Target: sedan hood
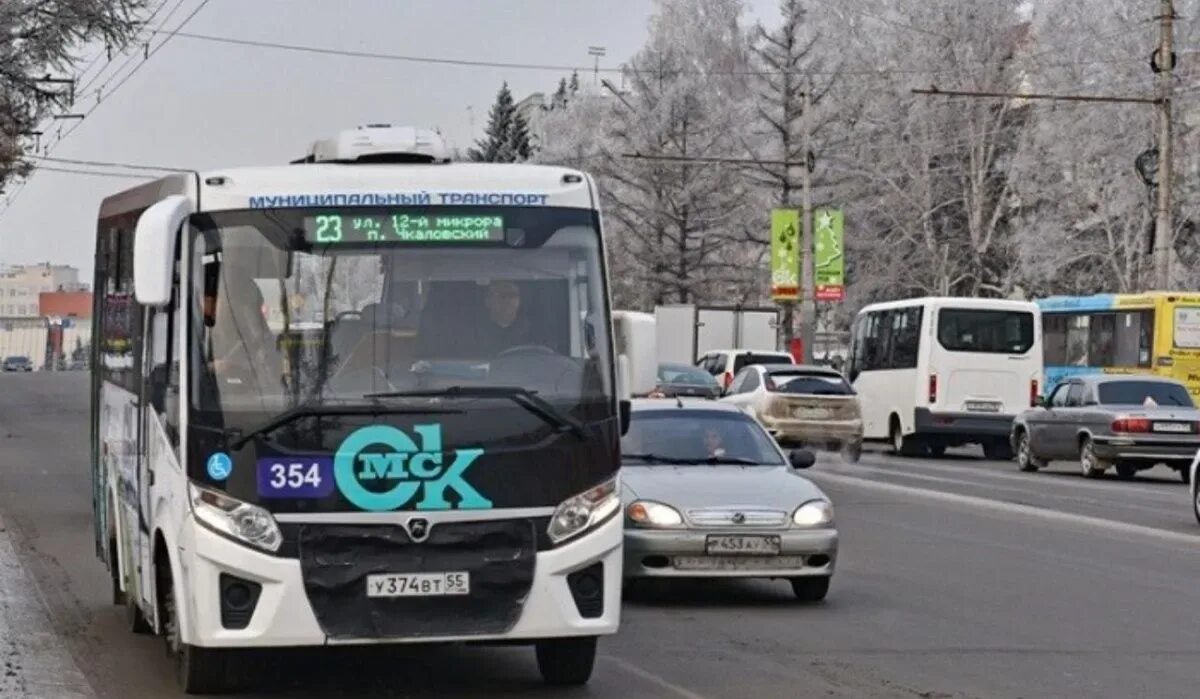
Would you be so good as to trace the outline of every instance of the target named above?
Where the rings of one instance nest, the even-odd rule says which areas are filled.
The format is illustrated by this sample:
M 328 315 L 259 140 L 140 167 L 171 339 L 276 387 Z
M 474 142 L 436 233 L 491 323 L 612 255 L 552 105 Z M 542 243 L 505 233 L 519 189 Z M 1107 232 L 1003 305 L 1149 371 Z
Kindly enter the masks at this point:
M 775 509 L 790 512 L 805 501 L 826 497 L 816 485 L 788 466 L 712 466 L 706 465 L 666 466 L 626 465 L 621 469 L 622 497 L 626 504 L 635 499 L 646 499 L 661 502 L 683 510 L 725 507 L 749 507 Z

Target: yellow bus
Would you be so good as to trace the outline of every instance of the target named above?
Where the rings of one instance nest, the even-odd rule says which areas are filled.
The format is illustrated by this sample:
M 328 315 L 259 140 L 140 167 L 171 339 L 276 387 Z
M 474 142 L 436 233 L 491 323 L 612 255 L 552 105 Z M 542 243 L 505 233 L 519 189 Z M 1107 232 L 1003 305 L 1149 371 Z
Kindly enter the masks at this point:
M 1151 292 L 1140 294 L 1105 294 L 1076 297 L 1057 296 L 1036 301 L 1042 312 L 1045 381 L 1043 394 L 1048 395 L 1063 377 L 1091 373 L 1127 374 L 1144 373 L 1174 378 L 1185 384 L 1195 400 L 1200 403 L 1200 292 Z

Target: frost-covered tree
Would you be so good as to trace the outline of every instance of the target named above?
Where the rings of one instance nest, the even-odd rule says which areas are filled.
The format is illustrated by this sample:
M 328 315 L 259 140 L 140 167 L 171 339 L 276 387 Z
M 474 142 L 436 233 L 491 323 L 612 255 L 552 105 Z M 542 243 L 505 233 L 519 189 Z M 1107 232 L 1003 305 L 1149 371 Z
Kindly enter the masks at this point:
M 717 301 L 749 296 L 756 292 L 760 276 L 747 259 L 742 243 L 749 214 L 749 186 L 738 167 L 711 161 L 745 155 L 742 139 L 749 98 L 744 79 L 749 64 L 741 18 L 743 7 L 738 0 L 660 0 L 651 22 L 648 43 L 626 65 L 624 94 L 608 99 L 612 109 L 598 163 L 610 188 L 607 215 L 619 225 L 630 268 L 624 272 L 639 283 L 641 306 L 665 302 Z
M 887 21 L 891 3 L 876 3 L 868 16 L 845 15 L 856 61 L 854 82 L 863 93 L 862 112 L 843 128 L 851 143 L 838 157 L 841 170 L 860 179 L 851 214 L 857 239 L 848 240 L 852 280 L 866 300 L 921 294 L 1007 295 L 1013 287 L 1013 156 L 1028 120 L 1029 107 L 1013 100 L 973 100 L 913 95 L 910 88 L 932 84 L 970 90 L 1015 90 L 1023 84 L 1018 58 L 1027 45 L 1028 30 L 1018 0 L 932 0 L 910 7 L 901 21 Z
M 484 137 L 468 152 L 468 156 L 472 161 L 483 162 L 520 162 L 529 158 L 531 151 L 528 124 L 516 108 L 512 94 L 506 82 L 504 82 L 490 111 Z
M 144 8 L 145 0 L 3 0 L 0 4 L 0 192 L 13 177 L 25 174 L 28 167 L 19 159 L 23 152 L 22 140 L 48 111 L 68 105 L 71 91 L 62 85 L 43 81 L 48 75 L 65 76 L 78 58 L 77 50 L 86 43 L 104 44 L 115 49 L 123 47 L 134 35 L 138 27 L 138 13 Z

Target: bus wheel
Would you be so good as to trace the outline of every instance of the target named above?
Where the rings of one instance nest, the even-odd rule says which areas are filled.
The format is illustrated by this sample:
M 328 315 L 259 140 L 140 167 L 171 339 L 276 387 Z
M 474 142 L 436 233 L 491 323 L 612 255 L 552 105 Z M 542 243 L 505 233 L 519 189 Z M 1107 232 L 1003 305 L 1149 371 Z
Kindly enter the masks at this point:
M 586 684 L 592 675 L 596 652 L 597 639 L 593 637 L 546 639 L 536 643 L 536 654 L 538 667 L 543 679 L 547 684 L 563 686 L 576 686 Z
M 1014 455 L 1012 447 L 1006 438 L 997 438 L 983 442 L 983 451 L 986 459 L 991 460 L 1007 461 L 1012 460 Z
M 229 669 L 227 652 L 217 649 L 202 648 L 183 643 L 169 565 L 166 561 L 160 561 L 159 576 L 160 597 L 162 601 L 164 639 L 168 654 L 173 662 L 177 683 L 180 689 L 187 694 L 215 694 L 227 691 L 231 688 L 228 673 Z
M 111 536 L 108 544 L 109 550 L 108 558 L 111 582 L 112 602 L 113 606 L 123 606 L 125 603 L 125 595 L 121 588 L 120 569 L 118 554 L 117 543 L 115 536 Z
M 904 436 L 899 419 L 893 416 L 890 432 L 893 453 L 900 456 L 913 457 L 921 456 L 923 451 L 920 439 L 917 435 Z
M 145 616 L 138 605 L 136 594 L 126 595 L 125 604 L 126 621 L 130 631 L 135 634 L 142 635 L 150 633 L 152 629 Z

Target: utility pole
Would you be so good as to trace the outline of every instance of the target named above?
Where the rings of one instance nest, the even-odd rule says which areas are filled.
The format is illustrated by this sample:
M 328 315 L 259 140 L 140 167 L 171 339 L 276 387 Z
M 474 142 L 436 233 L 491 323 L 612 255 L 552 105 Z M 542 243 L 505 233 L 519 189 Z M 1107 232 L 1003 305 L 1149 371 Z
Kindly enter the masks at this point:
M 803 111 L 801 115 L 802 141 L 802 160 L 800 164 L 802 177 L 801 256 L 800 332 L 804 364 L 811 364 L 813 360 L 813 352 L 816 334 L 816 324 L 813 221 L 811 199 L 811 124 L 812 86 L 810 80 L 803 92 Z
M 1171 100 L 1173 89 L 1172 76 L 1175 60 L 1173 45 L 1173 25 L 1174 15 L 1173 0 L 1161 0 L 1160 21 L 1160 40 L 1158 50 L 1152 62 L 1152 68 L 1157 73 L 1158 146 L 1159 155 L 1158 160 L 1157 207 L 1154 253 L 1154 282 L 1158 290 L 1168 290 L 1171 286 L 1171 260 L 1174 247 L 1174 235 L 1172 209 L 1173 167 L 1172 128 L 1172 109 Z
M 588 54 L 594 57 L 594 83 L 597 87 L 600 85 L 599 74 L 599 58 L 606 55 L 606 48 L 602 46 L 588 46 Z

